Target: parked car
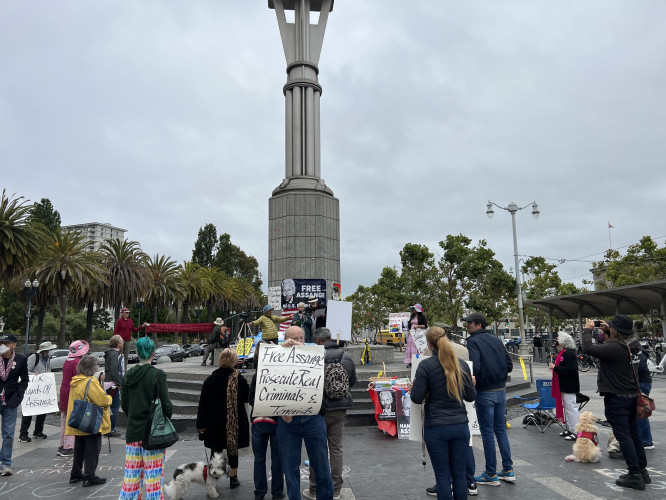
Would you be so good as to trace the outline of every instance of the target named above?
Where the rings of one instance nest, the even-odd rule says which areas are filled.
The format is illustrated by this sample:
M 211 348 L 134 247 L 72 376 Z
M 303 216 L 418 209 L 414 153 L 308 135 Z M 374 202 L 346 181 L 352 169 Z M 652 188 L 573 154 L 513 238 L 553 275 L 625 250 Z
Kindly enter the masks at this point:
M 127 361 L 128 364 L 135 364 L 140 362 L 139 358 L 136 352 L 136 350 L 130 350 Z
M 51 357 L 51 371 L 61 371 L 69 353 L 69 349 L 57 349 L 52 352 Z
M 173 363 L 178 361 L 183 362 L 185 357 L 183 348 L 179 345 L 173 344 L 175 345 L 164 345 L 157 349 L 152 364 L 156 364 L 158 359 L 163 356 L 168 356 Z
M 194 356 L 198 356 L 203 354 L 203 352 L 198 344 L 186 344 L 182 346 L 185 352 L 185 357 Z
M 105 352 L 94 352 L 90 353 L 90 351 L 88 354 L 93 356 L 97 358 L 99 367 L 100 366 L 104 366 L 105 364 Z

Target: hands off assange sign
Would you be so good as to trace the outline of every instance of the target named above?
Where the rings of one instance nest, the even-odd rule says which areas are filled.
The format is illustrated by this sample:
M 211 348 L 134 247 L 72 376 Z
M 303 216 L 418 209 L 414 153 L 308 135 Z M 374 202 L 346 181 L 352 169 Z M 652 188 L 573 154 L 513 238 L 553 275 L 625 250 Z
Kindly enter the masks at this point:
M 27 389 L 21 404 L 21 411 L 23 416 L 28 416 L 59 412 L 57 397 L 57 388 L 54 374 L 49 372 L 36 375 L 30 375 Z
M 295 346 L 287 348 L 270 344 L 260 344 L 256 389 L 253 413 L 260 416 L 297 416 L 316 415 L 320 410 L 323 398 L 324 378 L 324 364 L 325 352 L 323 346 Z

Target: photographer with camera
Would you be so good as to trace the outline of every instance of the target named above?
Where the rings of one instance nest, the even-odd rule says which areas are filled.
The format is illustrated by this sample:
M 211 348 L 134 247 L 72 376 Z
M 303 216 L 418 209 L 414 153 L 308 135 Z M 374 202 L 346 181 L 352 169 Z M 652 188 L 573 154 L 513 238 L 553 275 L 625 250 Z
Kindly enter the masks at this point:
M 209 354 L 211 359 L 210 363 L 211 367 L 214 363 L 214 353 L 215 349 L 223 349 L 229 347 L 230 343 L 230 331 L 224 324 L 223 319 L 218 317 L 214 322 L 214 326 L 209 343 L 205 350 L 203 360 L 201 366 L 205 366 L 209 356 Z
M 246 323 L 251 328 L 255 323 L 261 325 L 262 339 L 277 345 L 279 343 L 278 338 L 277 324 L 291 319 L 291 316 L 277 316 L 273 315 L 274 308 L 270 305 L 267 305 L 263 307 L 262 316 L 251 322 Z
M 640 490 L 645 490 L 651 479 L 646 468 L 647 464 L 646 454 L 638 431 L 636 406 L 637 402 L 637 369 L 641 347 L 634 334 L 632 318 L 618 313 L 609 323 L 598 321 L 599 326 L 606 335 L 607 340 L 601 345 L 592 345 L 592 334 L 596 322 L 587 318 L 582 337 L 582 348 L 584 353 L 598 358 L 600 363 L 597 382 L 599 394 L 604 397 L 605 416 L 618 442 L 628 468 L 628 474 L 623 474 L 615 481 L 618 486 Z
M 298 304 L 298 312 L 292 317 L 292 325 L 301 327 L 305 333 L 305 343 L 313 343 L 313 338 L 312 328 L 313 324 L 313 309 L 310 305 L 306 305 L 303 301 Z

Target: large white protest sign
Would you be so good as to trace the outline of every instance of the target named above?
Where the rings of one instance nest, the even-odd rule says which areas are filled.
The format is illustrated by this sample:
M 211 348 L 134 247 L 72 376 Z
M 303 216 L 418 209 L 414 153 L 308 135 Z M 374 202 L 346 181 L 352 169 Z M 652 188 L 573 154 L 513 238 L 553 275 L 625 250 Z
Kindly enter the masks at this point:
M 22 415 L 29 416 L 59 412 L 58 401 L 58 392 L 56 386 L 55 375 L 52 373 L 44 373 L 37 375 L 30 375 L 27 389 L 21 404 Z
M 414 329 L 410 331 L 410 335 L 412 335 L 413 340 L 420 355 L 424 354 L 428 348 L 425 332 L 425 330 L 421 329 Z
M 278 287 L 268 287 L 268 304 L 273 307 L 276 311 L 281 309 L 281 287 L 277 286 Z
M 340 340 L 351 340 L 352 306 L 352 302 L 338 301 L 331 301 L 327 303 L 326 320 L 326 327 L 330 330 L 333 341 L 337 339 L 338 333 L 340 336 Z
M 325 354 L 323 346 L 294 346 L 288 348 L 271 344 L 261 344 L 258 361 L 256 390 L 254 404 L 254 415 L 267 416 L 275 416 L 288 415 L 292 416 L 315 415 L 319 412 L 323 399 L 324 377 L 324 362 Z
M 470 433 L 470 446 L 472 446 L 472 435 L 480 435 L 480 429 L 478 423 L 477 416 L 475 408 L 475 401 L 471 402 L 464 401 L 466 407 L 468 418 L 468 425 Z M 473 361 L 467 361 L 471 374 L 473 374 Z

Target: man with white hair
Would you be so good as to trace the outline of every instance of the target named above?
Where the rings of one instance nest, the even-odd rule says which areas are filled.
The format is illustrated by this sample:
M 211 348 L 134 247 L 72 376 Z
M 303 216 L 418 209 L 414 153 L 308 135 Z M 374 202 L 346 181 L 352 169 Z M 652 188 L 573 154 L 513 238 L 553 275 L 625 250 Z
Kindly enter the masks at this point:
M 303 301 L 298 304 L 298 312 L 293 316 L 292 321 L 292 326 L 300 326 L 304 330 L 305 336 L 305 343 L 313 343 L 313 338 L 312 331 L 313 321 L 312 314 L 306 310 L 306 305 Z
M 287 487 L 287 493 L 289 500 L 301 500 L 300 483 L 300 470 L 302 441 L 305 445 L 309 458 L 310 466 L 314 472 L 316 480 L 316 499 L 321 500 L 330 500 L 334 498 L 334 488 L 329 465 L 326 427 L 324 418 L 321 413 L 313 416 L 283 416 L 279 419 L 277 432 L 280 445 L 282 466 Z M 303 345 L 305 337 L 303 329 L 297 326 L 290 326 L 285 332 L 285 341 L 282 347 L 291 347 L 297 345 Z

